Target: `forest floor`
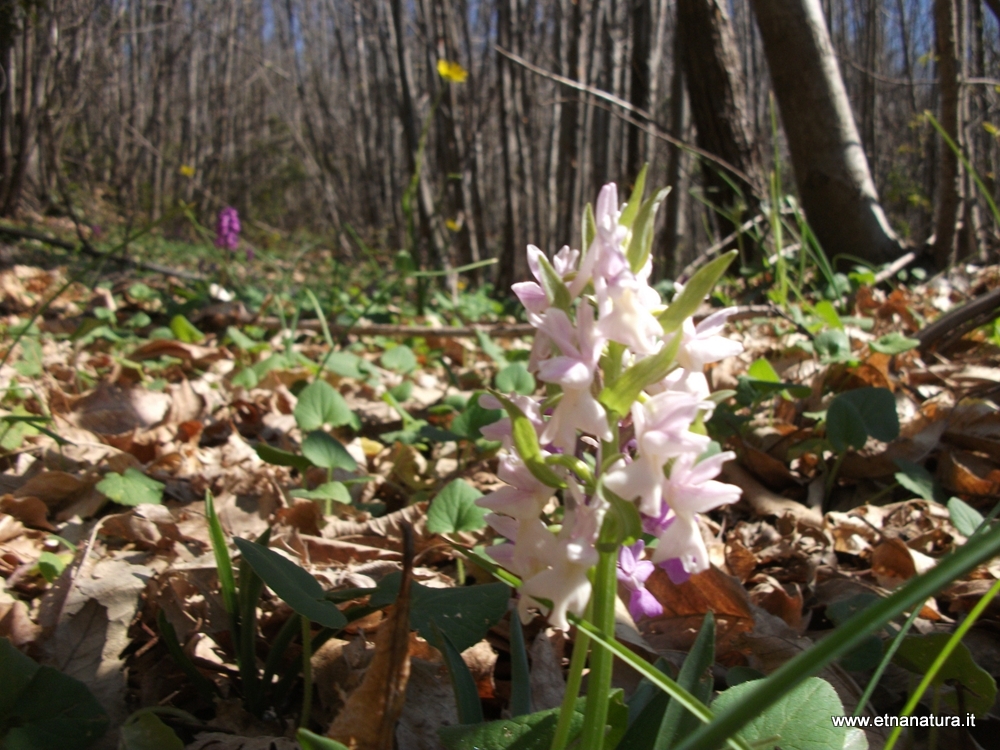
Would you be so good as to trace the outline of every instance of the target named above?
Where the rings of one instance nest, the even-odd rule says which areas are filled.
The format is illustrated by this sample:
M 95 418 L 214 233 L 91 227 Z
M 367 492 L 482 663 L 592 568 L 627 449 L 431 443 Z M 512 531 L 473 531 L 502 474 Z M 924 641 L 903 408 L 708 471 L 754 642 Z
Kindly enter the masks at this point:
M 349 332 L 326 334 L 276 297 L 251 312 L 216 285 L 136 272 L 105 273 L 99 288 L 69 279 L 74 267 L 46 261 L 50 252 L 30 243 L 6 249 L 0 275 L 0 633 L 23 653 L 85 683 L 111 721 L 97 747 L 292 748 L 303 705 L 302 644 L 293 609 L 267 587 L 251 607 L 253 665 L 238 665 L 242 645 L 233 641 L 206 514 L 208 492 L 227 538 L 255 539 L 270 529 L 270 547 L 307 570 L 353 620 L 333 637 L 315 624 L 311 668 L 315 693 L 305 725 L 322 734 L 342 711 L 377 737 L 390 702 L 352 703 L 372 664 L 383 684 L 397 677 L 377 654 L 389 641 L 375 638 L 392 598 L 381 596 L 404 564 L 404 536 L 413 530 L 411 667 L 395 737 L 401 750 L 440 747 L 438 728 L 459 722 L 445 658 L 427 642 L 428 622 L 466 615 L 467 623 L 448 632 L 474 677 L 486 720 L 507 717 L 519 658 L 527 652 L 533 710 L 559 706 L 573 635 L 548 627 L 540 615 L 515 637 L 507 610 L 509 593 L 451 598 L 434 590 L 485 589 L 491 575 L 458 552 L 492 541 L 469 499 L 499 487 L 495 445 L 477 431 L 495 415 L 477 405 L 477 393 L 495 384 L 506 391 L 535 389 L 524 367 L 531 339 L 490 334 L 517 321 L 490 311 L 476 335 L 364 329 L 373 322 L 434 327 L 470 323 L 466 316 L 408 317 L 393 298 L 370 306 Z M 726 329 L 746 350 L 710 370 L 712 388 L 734 390 L 710 425 L 711 435 L 738 454 L 722 478 L 743 488 L 743 500 L 704 517 L 702 528 L 714 566 L 678 587 L 659 569 L 648 582 L 665 613 L 635 623 L 622 608 L 617 635 L 636 653 L 674 669 L 689 650 L 705 613 L 714 611 L 717 627 L 715 680 L 719 686 L 772 670 L 963 543 L 1000 497 L 1000 329 L 991 323 L 954 340 L 914 338 L 935 319 L 971 298 L 1000 288 L 1000 268 L 963 267 L 915 286 L 895 279 L 871 288 L 862 277 L 848 300 L 776 310 L 747 306 Z M 823 415 L 835 394 L 870 387 L 889 389 L 895 401 L 899 436 L 880 442 L 876 423 L 863 447 L 838 454 L 830 446 Z M 950 631 L 1000 576 L 998 559 L 928 599 L 913 627 L 917 636 Z M 893 630 L 823 672 L 851 714 Z M 980 670 L 1000 680 L 1000 604 L 994 602 L 963 641 Z M 905 701 L 920 668 L 898 657 L 886 670 L 867 713 L 895 713 Z M 982 740 L 1000 728 L 1000 709 L 989 708 L 972 735 Z M 965 672 L 941 688 L 944 694 L 980 696 Z M 631 695 L 640 679 L 621 664 L 614 681 Z M 885 735 L 869 730 L 871 747 L 880 747 Z

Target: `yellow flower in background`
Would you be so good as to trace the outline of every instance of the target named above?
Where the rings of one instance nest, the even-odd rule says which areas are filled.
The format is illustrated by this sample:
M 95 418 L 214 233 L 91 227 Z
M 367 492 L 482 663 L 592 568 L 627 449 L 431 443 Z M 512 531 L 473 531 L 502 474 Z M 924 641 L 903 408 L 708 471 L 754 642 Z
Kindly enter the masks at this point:
M 462 226 L 459 222 L 452 219 L 447 219 L 445 222 L 447 228 L 451 231 L 456 233 L 460 231 Z
M 183 176 L 189 178 L 194 176 L 196 170 L 193 166 L 185 164 L 179 168 L 179 173 Z
M 443 59 L 439 59 L 437 63 L 437 70 L 440 76 L 448 81 L 456 83 L 464 83 L 468 76 L 468 71 L 457 62 L 455 62 Z

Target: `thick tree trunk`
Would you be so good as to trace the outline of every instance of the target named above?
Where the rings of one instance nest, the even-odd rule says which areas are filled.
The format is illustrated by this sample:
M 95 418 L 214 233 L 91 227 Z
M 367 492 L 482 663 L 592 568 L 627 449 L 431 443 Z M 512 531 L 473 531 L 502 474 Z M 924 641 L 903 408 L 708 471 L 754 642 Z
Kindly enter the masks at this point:
M 960 67 L 958 35 L 957 10 L 955 0 L 934 0 L 935 35 L 940 97 L 940 124 L 955 144 L 960 143 L 960 87 L 959 83 Z M 956 260 L 958 235 L 956 229 L 962 205 L 962 184 L 958 157 L 947 144 L 942 143 L 940 150 L 937 208 L 935 218 L 934 263 L 939 268 L 945 268 Z
M 813 231 L 828 256 L 853 255 L 874 263 L 888 262 L 902 254 L 900 243 L 891 229 L 880 206 L 832 47 L 819 0 L 753 0 L 752 5 L 761 35 L 787 139 L 801 201 Z
M 760 195 L 764 194 L 761 160 L 754 142 L 747 114 L 744 82 L 732 24 L 726 12 L 727 3 L 720 0 L 677 0 L 678 26 L 683 37 L 682 50 L 685 80 L 699 146 L 723 159 L 739 169 L 750 178 L 750 183 L 736 176 L 721 174 L 719 164 L 703 163 L 707 200 L 729 213 L 738 206 L 755 213 Z M 743 221 L 736 213 L 730 213 L 734 221 L 720 220 L 720 233 L 728 234 Z

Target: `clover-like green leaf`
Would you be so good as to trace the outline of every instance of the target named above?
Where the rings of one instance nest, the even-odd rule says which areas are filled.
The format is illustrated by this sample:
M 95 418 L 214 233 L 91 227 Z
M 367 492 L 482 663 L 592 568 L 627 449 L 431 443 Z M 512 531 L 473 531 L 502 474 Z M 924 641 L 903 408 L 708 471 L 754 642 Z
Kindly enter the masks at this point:
M 850 446 L 858 449 L 863 447 L 869 436 L 885 442 L 893 441 L 899 435 L 899 423 L 893 394 L 886 388 L 865 387 L 840 393 L 833 399 L 827 411 L 826 422 L 827 438 L 838 452 L 845 452 Z
M 475 504 L 476 500 L 483 495 L 464 480 L 459 478 L 454 480 L 442 489 L 432 502 L 427 515 L 427 530 L 433 533 L 451 533 L 463 531 L 474 531 L 484 528 L 486 511 Z
M 143 504 L 161 504 L 163 492 L 166 485 L 150 478 L 134 467 L 128 467 L 122 475 L 111 471 L 96 485 L 96 489 L 112 500 L 122 505 L 135 506 Z
M 355 460 L 339 441 L 322 431 L 315 431 L 308 434 L 302 445 L 302 453 L 313 465 L 330 470 L 339 468 L 348 471 L 355 471 L 358 467 Z
M 321 429 L 327 424 L 333 427 L 348 425 L 355 429 L 360 429 L 360 419 L 349 407 L 341 394 L 324 380 L 317 380 L 300 392 L 294 412 L 295 419 L 303 433 Z

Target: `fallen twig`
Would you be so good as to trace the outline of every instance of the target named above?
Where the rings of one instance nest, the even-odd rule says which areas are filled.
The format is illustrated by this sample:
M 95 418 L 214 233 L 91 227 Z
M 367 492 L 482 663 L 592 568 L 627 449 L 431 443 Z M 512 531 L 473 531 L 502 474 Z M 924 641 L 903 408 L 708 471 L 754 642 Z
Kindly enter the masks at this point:
M 205 277 L 199 274 L 154 263 L 132 259 L 127 256 L 113 255 L 101 252 L 86 242 L 79 244 L 26 229 L 21 229 L 0 224 L 0 234 L 18 239 L 26 239 L 35 240 L 54 247 L 82 252 L 88 256 L 105 259 L 109 261 L 135 268 L 191 281 L 206 281 Z
M 915 337 L 921 342 L 919 348 L 923 353 L 933 348 L 944 349 L 971 330 L 988 323 L 1000 315 L 1000 288 L 997 288 L 946 312 L 931 324 L 916 333 Z

